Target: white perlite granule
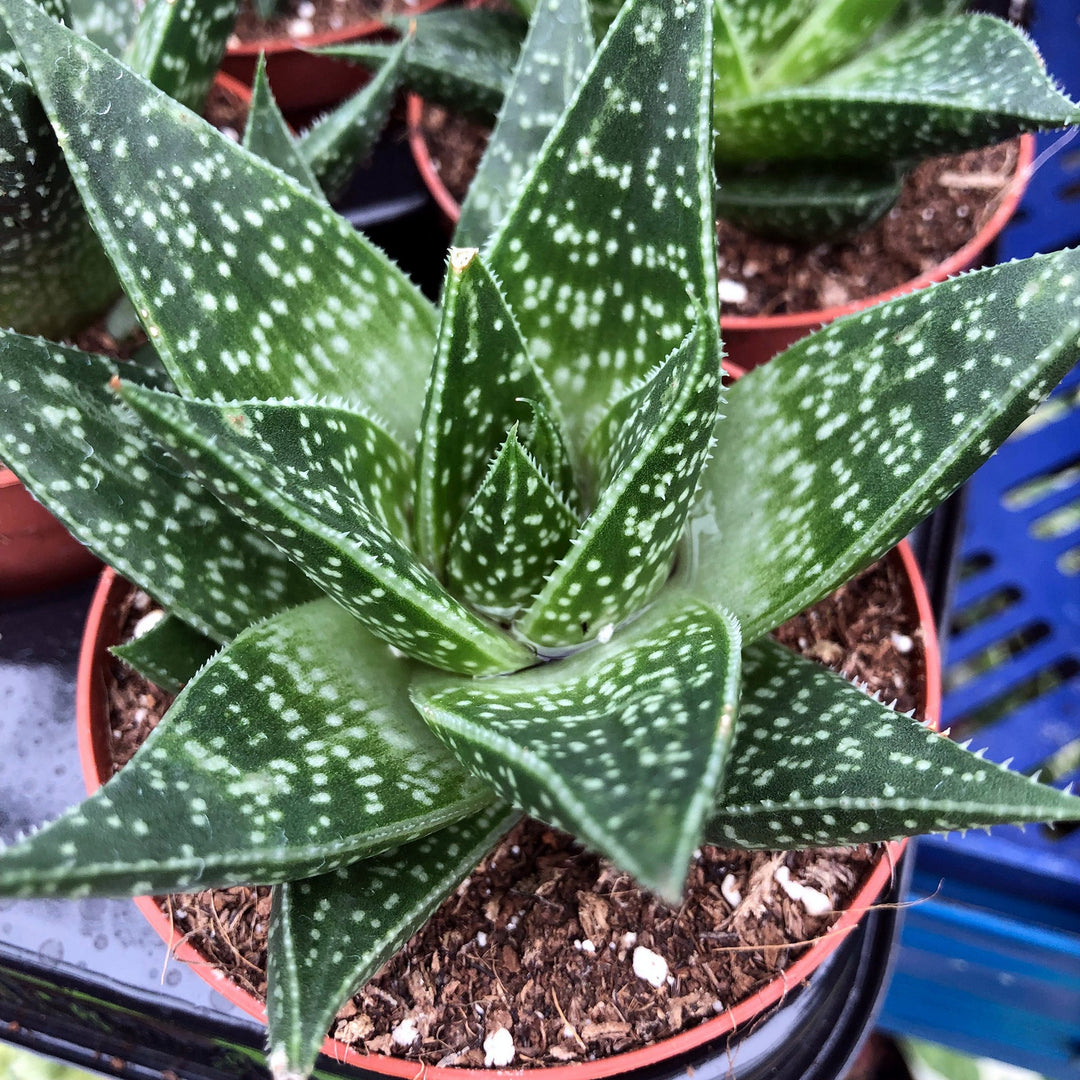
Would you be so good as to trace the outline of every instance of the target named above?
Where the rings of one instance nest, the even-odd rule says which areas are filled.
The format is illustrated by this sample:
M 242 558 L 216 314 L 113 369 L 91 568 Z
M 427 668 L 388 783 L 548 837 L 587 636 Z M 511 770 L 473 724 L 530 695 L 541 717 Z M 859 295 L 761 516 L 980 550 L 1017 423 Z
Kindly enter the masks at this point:
M 510 1031 L 504 1027 L 500 1027 L 486 1037 L 483 1044 L 486 1067 L 503 1067 L 511 1063 L 515 1054 L 514 1042 Z
M 392 1041 L 397 1045 L 403 1047 L 411 1046 L 419 1036 L 419 1032 L 417 1028 L 415 1019 L 411 1017 L 407 1017 L 396 1025 L 391 1034 Z
M 722 896 L 732 908 L 736 908 L 741 903 L 742 897 L 738 887 L 737 879 L 734 875 L 729 873 L 724 878 L 720 887 L 720 891 Z
M 818 890 L 795 881 L 791 879 L 789 869 L 785 866 L 780 866 L 775 873 L 775 879 L 788 896 L 794 901 L 801 904 L 810 915 L 823 915 L 833 910 L 833 905 L 828 896 Z
M 132 640 L 137 639 L 146 633 L 164 619 L 165 615 L 164 610 L 159 609 L 155 609 L 142 616 L 136 623 L 132 632 Z
M 662 956 L 643 946 L 636 946 L 633 955 L 633 970 L 636 975 L 647 982 L 655 988 L 662 986 L 667 979 L 669 971 L 668 964 Z
M 721 303 L 738 304 L 744 302 L 748 296 L 748 289 L 740 282 L 730 279 L 721 278 L 718 282 L 718 297 Z

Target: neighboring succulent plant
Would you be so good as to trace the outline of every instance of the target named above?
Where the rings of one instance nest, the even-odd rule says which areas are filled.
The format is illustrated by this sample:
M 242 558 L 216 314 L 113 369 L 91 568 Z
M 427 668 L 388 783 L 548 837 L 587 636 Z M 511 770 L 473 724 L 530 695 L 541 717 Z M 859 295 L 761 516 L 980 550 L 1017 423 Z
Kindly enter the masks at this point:
M 761 234 L 799 241 L 831 240 L 870 225 L 896 202 L 905 175 L 924 158 L 985 146 L 1026 132 L 1080 123 L 1080 108 L 1054 88 L 1031 41 L 1019 30 L 992 16 L 961 14 L 963 2 L 944 0 L 710 0 L 714 10 L 714 114 L 719 216 Z M 481 10 L 423 15 L 405 63 L 404 83 L 422 94 L 468 114 L 494 114 L 508 87 L 516 42 L 525 31 L 519 18 Z M 334 54 L 372 65 L 384 59 L 387 45 L 336 47 Z M 601 25 L 618 5 L 606 4 Z
M 52 130 L 8 36 L 0 33 L 0 244 L 0 326 L 57 336 L 79 331 L 100 314 L 120 295 L 120 288 L 84 210 Z M 74 5 L 80 27 L 102 44 L 126 55 L 130 65 L 187 106 L 201 107 L 221 58 L 235 11 L 232 0 L 214 4 L 149 0 L 137 22 L 113 10 L 113 4 L 80 2 Z M 72 11 L 67 0 L 48 0 L 42 5 L 57 18 L 72 24 Z
M 5 256 L 0 262 L 0 326 L 57 337 L 79 332 L 121 295 L 121 287 L 91 226 L 52 130 L 7 34 L 0 33 L 0 242 Z M 131 0 L 118 4 L 79 0 L 68 9 L 68 0 L 48 0 L 45 9 L 108 49 L 179 102 L 197 110 L 203 106 L 236 15 L 236 1 L 148 0 L 136 23 Z M 392 52 L 389 61 L 365 89 L 304 133 L 290 152 L 278 146 L 275 153 L 299 160 L 312 184 L 317 177 L 331 198 L 341 190 L 357 162 L 367 155 L 385 122 L 400 74 L 401 47 Z M 276 122 L 286 140 L 291 137 L 262 84 L 255 105 L 254 132 Z M 273 152 L 258 141 L 252 147 L 258 152 Z M 276 120 L 262 119 L 273 109 Z
M 714 0 L 715 13 L 714 110 L 720 215 L 763 233 L 806 240 L 846 233 L 871 223 L 895 203 L 904 175 L 924 158 L 981 147 L 1022 133 L 1080 123 L 1080 108 L 1055 89 L 1032 42 L 1018 29 L 990 15 L 963 14 L 961 0 Z
M 131 763 L 84 804 L 0 854 L 0 892 L 7 895 L 134 894 L 258 882 L 276 884 L 269 948 L 270 1063 L 280 1078 L 307 1074 L 338 1003 L 417 927 L 522 811 L 567 828 L 666 898 L 678 898 L 692 852 L 705 836 L 754 847 L 833 845 L 1017 820 L 1080 819 L 1080 800 L 987 763 L 766 638 L 769 630 L 879 556 L 982 462 L 1069 367 L 1080 339 L 1080 253 L 1060 253 L 973 274 L 835 324 L 722 392 L 713 226 L 710 8 L 696 2 L 629 0 L 485 250 L 452 252 L 440 314 L 389 261 L 290 175 L 238 147 L 25 0 L 1 0 L 0 8 L 60 139 L 88 210 L 165 369 L 126 367 L 121 381 L 109 360 L 13 333 L 0 334 L 0 454 L 87 544 L 172 613 L 127 655 L 188 685 Z M 588 16 L 581 4 L 540 0 L 531 42 L 577 37 Z M 551 75 L 527 47 L 519 80 Z

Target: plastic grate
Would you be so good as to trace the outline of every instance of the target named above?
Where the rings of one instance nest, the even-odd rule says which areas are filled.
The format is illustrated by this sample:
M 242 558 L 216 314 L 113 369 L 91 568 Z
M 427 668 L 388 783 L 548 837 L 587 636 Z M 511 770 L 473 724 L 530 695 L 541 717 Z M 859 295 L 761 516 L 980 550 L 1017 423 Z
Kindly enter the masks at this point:
M 943 720 L 957 738 L 969 738 L 997 761 L 1012 757 L 1014 769 L 1044 770 L 1042 778 L 1060 785 L 1080 781 L 1080 370 L 1077 366 L 1045 404 L 969 482 L 953 615 L 944 640 L 946 658 Z M 998 256 L 1001 261 L 1080 244 L 1080 137 L 1063 145 L 1061 133 L 1038 136 L 1037 168 L 1018 214 L 1000 239 Z M 992 834 L 922 842 L 919 860 L 946 843 L 951 857 L 985 858 L 1025 870 L 1025 876 L 1044 870 L 1048 879 L 1044 892 L 1077 920 L 1070 928 L 1080 929 L 1080 832 L 998 829 Z M 1080 97 L 1080 9 L 1075 0 L 1042 0 L 1034 6 L 1031 31 L 1051 70 L 1073 97 Z
M 1080 783 L 1080 365 L 969 483 L 952 613 L 942 637 L 946 660 L 943 723 L 995 761 L 1004 761 L 1061 786 Z M 1012 1062 L 1062 1080 L 1080 1080 L 1080 830 L 1002 829 L 919 840 L 914 883 L 895 976 L 879 1023 L 885 1028 L 938 1041 L 964 1051 Z M 1080 137 L 1038 136 L 1036 170 L 1019 211 L 998 244 L 999 262 L 1080 244 Z M 1080 97 L 1080 4 L 1075 0 L 1034 0 L 1029 28 L 1048 65 L 1074 99 Z

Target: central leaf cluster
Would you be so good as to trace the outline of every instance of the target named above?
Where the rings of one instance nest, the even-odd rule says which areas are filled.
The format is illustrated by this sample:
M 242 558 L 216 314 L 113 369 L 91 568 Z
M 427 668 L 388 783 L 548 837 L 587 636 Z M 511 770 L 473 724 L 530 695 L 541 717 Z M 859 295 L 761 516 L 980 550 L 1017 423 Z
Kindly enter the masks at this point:
M 586 443 L 576 469 L 558 402 L 541 370 L 532 361 L 515 320 L 497 282 L 476 249 L 455 249 L 451 255 L 435 359 L 424 409 L 416 458 L 415 527 L 418 554 L 472 607 L 505 623 L 540 651 L 572 648 L 609 632 L 650 600 L 668 574 L 707 456 L 720 402 L 719 356 L 705 347 L 710 335 L 693 333 L 643 380 L 616 400 Z M 582 521 L 582 506 L 592 506 Z

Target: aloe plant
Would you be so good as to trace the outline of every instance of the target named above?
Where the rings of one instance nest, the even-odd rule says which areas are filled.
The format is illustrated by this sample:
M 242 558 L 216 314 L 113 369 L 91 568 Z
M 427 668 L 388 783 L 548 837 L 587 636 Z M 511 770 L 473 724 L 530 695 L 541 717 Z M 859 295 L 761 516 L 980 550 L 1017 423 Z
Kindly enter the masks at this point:
M 0 325 L 55 336 L 77 332 L 99 315 L 121 294 L 120 286 L 94 233 L 43 109 L 7 35 L 0 35 L 0 242 L 5 256 L 0 262 Z M 131 66 L 185 104 L 199 107 L 208 91 L 235 14 L 235 4 L 227 0 L 212 5 L 149 0 L 136 23 L 132 4 L 75 2 L 70 8 L 68 0 L 48 0 L 47 10 L 117 52 L 124 52 Z
M 84 209 L 55 135 L 9 38 L 5 47 L 0 41 L 0 242 L 6 255 L 0 263 L 0 326 L 56 337 L 77 333 L 105 311 L 123 292 Z M 48 10 L 124 61 L 182 104 L 199 110 L 204 103 L 235 18 L 236 0 L 208 3 L 149 0 L 136 21 L 132 3 L 78 0 L 68 9 L 68 0 L 48 0 Z M 250 127 L 256 134 L 275 124 L 284 133 L 277 144 L 255 141 L 254 148 L 283 168 L 300 167 L 330 198 L 339 194 L 358 162 L 367 156 L 384 125 L 400 78 L 400 48 L 367 87 L 294 140 L 275 109 L 261 67 Z
M 752 847 L 856 843 L 999 822 L 1080 819 L 1080 799 L 992 765 L 769 640 L 769 630 L 879 556 L 977 467 L 1070 366 L 1080 339 L 1080 253 L 1062 252 L 969 275 L 837 323 L 723 390 L 713 235 L 711 21 L 706 5 L 631 0 L 615 21 L 512 200 L 489 170 L 500 221 L 486 247 L 452 250 L 439 310 L 302 180 L 228 140 L 26 0 L 0 0 L 2 14 L 61 142 L 88 212 L 161 361 L 116 372 L 110 360 L 11 332 L 0 335 L 0 454 L 93 550 L 160 601 L 170 615 L 127 659 L 187 686 L 131 763 L 86 802 L 0 853 L 0 894 L 13 895 L 131 894 L 252 883 L 276 885 L 269 948 L 270 1065 L 278 1078 L 306 1076 L 341 998 L 372 974 L 522 812 L 566 828 L 668 899 L 678 900 L 691 854 L 705 837 Z M 540 0 L 519 78 L 542 69 L 561 33 L 576 36 L 588 12 L 563 0 Z
M 719 216 L 763 235 L 804 242 L 836 239 L 872 224 L 897 201 L 905 175 L 924 158 L 981 147 L 1026 132 L 1080 123 L 1080 108 L 1057 90 L 1032 43 L 1022 31 L 990 15 L 962 14 L 963 3 L 915 0 L 711 0 L 714 12 L 714 114 Z M 515 44 L 525 32 L 521 20 L 478 10 L 424 15 L 405 64 L 404 81 L 425 96 L 469 114 L 494 115 L 509 89 Z M 371 66 L 384 61 L 389 46 L 366 44 L 334 48 L 333 53 Z M 619 5 L 598 4 L 593 21 L 605 26 Z M 547 130 L 540 115 L 532 122 Z

